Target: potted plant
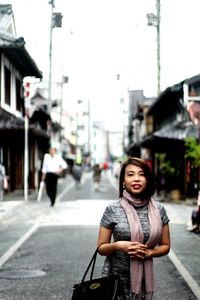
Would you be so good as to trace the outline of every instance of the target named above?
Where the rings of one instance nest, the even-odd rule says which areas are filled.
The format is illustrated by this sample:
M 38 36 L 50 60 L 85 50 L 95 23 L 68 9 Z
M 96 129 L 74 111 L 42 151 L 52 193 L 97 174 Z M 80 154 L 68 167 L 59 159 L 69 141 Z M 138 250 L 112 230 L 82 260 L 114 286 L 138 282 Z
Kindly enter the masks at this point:
M 171 160 L 167 159 L 167 154 L 165 153 L 157 153 L 156 156 L 158 160 L 158 168 L 163 181 L 164 181 L 164 185 L 163 187 L 165 190 L 165 192 L 169 192 L 170 194 L 170 198 L 173 200 L 180 200 L 180 198 L 181 194 L 179 189 L 178 188 L 177 183 L 175 179 L 175 176 L 178 176 L 177 171 L 178 173 L 178 168 L 176 169 L 172 164 Z
M 196 197 L 197 196 L 199 188 L 199 180 L 200 176 L 199 172 L 200 160 L 200 145 L 198 140 L 192 137 L 189 137 L 185 139 L 185 157 L 187 160 L 190 172 L 190 175 L 187 181 L 187 192 L 190 197 L 194 197 L 194 193 Z

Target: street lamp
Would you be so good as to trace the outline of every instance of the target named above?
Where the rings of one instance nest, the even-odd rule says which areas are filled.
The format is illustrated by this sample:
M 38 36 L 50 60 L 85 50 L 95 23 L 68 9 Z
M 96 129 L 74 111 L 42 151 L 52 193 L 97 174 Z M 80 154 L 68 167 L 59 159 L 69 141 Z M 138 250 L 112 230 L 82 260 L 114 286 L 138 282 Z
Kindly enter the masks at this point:
M 157 95 L 159 95 L 160 91 L 160 68 L 161 70 L 160 63 L 160 0 L 156 0 L 156 15 L 152 13 L 147 14 L 148 24 L 148 26 L 152 26 L 156 27 L 157 33 Z

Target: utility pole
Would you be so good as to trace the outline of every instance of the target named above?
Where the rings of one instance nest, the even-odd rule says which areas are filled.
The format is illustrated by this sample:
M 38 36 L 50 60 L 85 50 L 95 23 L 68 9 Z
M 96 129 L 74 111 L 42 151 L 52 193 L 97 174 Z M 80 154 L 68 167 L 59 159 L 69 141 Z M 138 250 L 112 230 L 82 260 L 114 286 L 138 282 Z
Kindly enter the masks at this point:
M 54 0 L 50 0 L 49 3 L 51 6 L 51 12 L 50 29 L 50 34 L 49 51 L 49 74 L 48 91 L 48 114 L 51 115 L 52 99 L 51 100 L 52 96 L 52 43 L 53 25 L 53 16 L 54 4 Z
M 51 115 L 52 101 L 52 42 L 53 32 L 53 28 L 58 27 L 62 27 L 62 14 L 58 12 L 54 12 L 54 6 L 55 8 L 54 0 L 49 0 L 49 4 L 51 5 L 51 12 L 50 29 L 50 33 L 49 52 L 49 73 L 48 92 L 48 111 L 49 115 Z
M 91 139 L 90 124 L 91 123 L 90 116 L 90 101 L 88 98 L 88 152 L 91 157 Z
M 30 100 L 30 83 L 28 82 L 27 81 L 24 85 L 24 95 L 25 107 L 24 126 L 24 200 L 27 201 L 28 201 L 28 187 L 29 189 L 28 182 L 29 165 L 29 161 L 28 144 L 29 144 L 28 141 L 29 123 L 29 118 Z
M 156 15 L 152 13 L 147 14 L 148 24 L 148 26 L 152 26 L 156 27 L 157 35 L 157 71 L 157 96 L 159 95 L 161 90 L 160 87 L 160 75 L 161 71 L 160 60 L 160 0 L 156 0 Z
M 63 120 L 62 116 L 63 118 L 63 91 L 64 85 L 66 82 L 67 84 L 69 79 L 68 76 L 63 76 L 62 74 L 62 78 L 60 84 L 61 88 L 60 103 L 60 126 L 62 127 Z M 62 129 L 61 127 L 60 136 L 60 142 L 62 145 Z
M 157 33 L 157 93 L 159 96 L 160 92 L 160 68 L 161 70 L 160 63 L 160 0 L 156 0 L 156 4 L 157 18 L 157 27 L 156 25 Z

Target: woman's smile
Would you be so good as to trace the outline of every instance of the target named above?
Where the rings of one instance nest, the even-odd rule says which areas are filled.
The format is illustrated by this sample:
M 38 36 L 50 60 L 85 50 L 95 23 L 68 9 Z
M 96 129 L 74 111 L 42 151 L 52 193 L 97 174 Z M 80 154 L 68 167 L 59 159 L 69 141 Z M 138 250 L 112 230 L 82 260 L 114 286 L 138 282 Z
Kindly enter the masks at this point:
M 146 187 L 146 183 L 147 184 L 145 175 L 142 169 L 134 165 L 131 165 L 131 164 L 127 166 L 125 171 L 124 184 L 126 188 L 130 193 L 135 194 L 139 194 L 143 192 Z
M 140 189 L 141 185 L 139 184 L 134 184 L 131 186 L 135 189 Z

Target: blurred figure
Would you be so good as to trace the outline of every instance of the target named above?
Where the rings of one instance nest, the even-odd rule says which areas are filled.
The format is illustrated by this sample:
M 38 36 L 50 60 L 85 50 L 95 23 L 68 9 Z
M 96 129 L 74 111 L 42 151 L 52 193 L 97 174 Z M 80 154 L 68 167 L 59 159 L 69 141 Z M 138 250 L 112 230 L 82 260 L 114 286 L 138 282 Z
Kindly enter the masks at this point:
M 104 161 L 103 165 L 102 166 L 103 169 L 106 174 L 106 172 L 109 168 L 109 165 L 107 161 Z
M 191 232 L 200 233 L 200 192 L 199 190 L 197 201 L 197 207 L 192 211 L 191 220 L 192 225 L 192 229 L 190 230 Z
M 83 167 L 82 165 L 78 163 L 74 163 L 73 167 L 72 168 L 72 175 L 75 181 L 75 186 L 78 190 L 80 188 L 81 184 L 81 180 L 83 171 Z
M 102 170 L 103 169 L 101 169 L 99 164 L 95 164 L 97 165 L 94 165 L 93 170 L 93 175 L 94 189 L 95 191 L 99 191 L 100 187 L 101 174 Z
M 49 153 L 46 153 L 44 156 L 42 170 L 42 180 L 44 180 L 45 181 L 46 189 L 47 194 L 50 199 L 51 205 L 53 207 L 55 203 L 56 199 L 57 189 L 57 183 L 59 175 L 61 175 L 66 168 L 67 170 L 67 164 L 65 160 L 59 155 L 57 153 L 57 148 L 53 146 L 52 145 L 49 149 Z
M 3 199 L 4 191 L 8 189 L 8 184 L 6 174 L 4 165 L 1 162 L 0 164 L 0 201 L 4 200 Z
M 116 179 L 119 179 L 119 177 L 121 166 L 121 161 L 115 161 L 113 165 L 113 174 Z

